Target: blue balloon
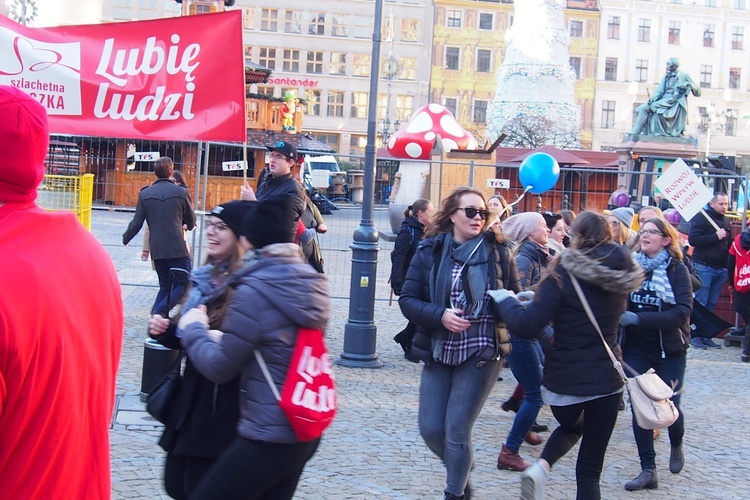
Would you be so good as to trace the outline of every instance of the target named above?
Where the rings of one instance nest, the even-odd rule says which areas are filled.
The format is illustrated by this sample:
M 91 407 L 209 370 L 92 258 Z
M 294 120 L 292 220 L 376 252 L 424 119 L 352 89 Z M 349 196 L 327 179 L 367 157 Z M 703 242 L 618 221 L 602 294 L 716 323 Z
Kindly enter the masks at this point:
M 519 169 L 519 179 L 522 185 L 532 193 L 539 194 L 546 192 L 554 186 L 559 178 L 560 172 L 559 164 L 551 155 L 542 152 L 538 152 L 530 155 L 524 159 Z

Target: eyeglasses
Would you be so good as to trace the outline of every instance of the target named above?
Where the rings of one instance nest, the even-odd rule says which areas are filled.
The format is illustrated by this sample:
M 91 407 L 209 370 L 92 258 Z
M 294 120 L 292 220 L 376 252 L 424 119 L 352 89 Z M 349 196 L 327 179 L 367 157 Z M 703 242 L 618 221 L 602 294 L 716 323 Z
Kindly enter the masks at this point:
M 279 154 L 271 154 L 268 156 L 272 159 L 278 160 L 281 159 L 289 161 L 289 158 L 283 155 Z
M 472 207 L 467 207 L 463 208 L 459 208 L 456 210 L 464 210 L 466 217 L 473 220 L 478 213 L 480 215 L 481 219 L 486 220 L 489 218 L 490 212 L 489 210 L 479 209 Z
M 206 232 L 213 230 L 219 232 L 229 229 L 229 226 L 223 222 L 214 222 L 206 221 L 205 224 L 205 228 Z
M 660 235 L 661 236 L 665 236 L 662 232 L 657 229 L 643 229 L 639 231 L 639 235 L 648 234 L 652 236 Z

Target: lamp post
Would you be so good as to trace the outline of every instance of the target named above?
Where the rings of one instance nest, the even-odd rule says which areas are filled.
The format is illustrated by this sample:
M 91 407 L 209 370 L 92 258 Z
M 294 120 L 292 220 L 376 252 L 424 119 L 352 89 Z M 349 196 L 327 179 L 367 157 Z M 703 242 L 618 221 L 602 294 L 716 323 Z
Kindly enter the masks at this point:
M 349 315 L 344 334 L 344 345 L 337 364 L 347 367 L 368 368 L 378 368 L 383 366 L 376 353 L 376 339 L 377 331 L 374 321 L 374 307 L 379 233 L 374 226 L 374 184 L 376 160 L 377 96 L 379 72 L 381 37 L 382 0 L 375 0 L 375 7 L 368 109 L 367 144 L 365 150 L 365 168 L 362 213 L 362 218 L 359 226 L 353 234 L 352 253 L 352 267 L 350 288 Z
M 700 114 L 701 123 L 700 128 L 704 130 L 706 134 L 705 157 L 706 161 L 708 161 L 711 145 L 711 140 L 714 128 L 715 126 L 719 130 L 724 130 L 729 119 L 736 119 L 736 117 L 733 110 L 727 109 L 723 111 L 717 111 L 714 101 L 712 100 L 705 109 L 701 109 Z
M 399 130 L 401 123 L 398 119 L 391 125 L 389 118 L 386 118 L 383 122 L 382 126 L 381 135 L 382 135 L 383 147 L 386 147 L 390 136 Z

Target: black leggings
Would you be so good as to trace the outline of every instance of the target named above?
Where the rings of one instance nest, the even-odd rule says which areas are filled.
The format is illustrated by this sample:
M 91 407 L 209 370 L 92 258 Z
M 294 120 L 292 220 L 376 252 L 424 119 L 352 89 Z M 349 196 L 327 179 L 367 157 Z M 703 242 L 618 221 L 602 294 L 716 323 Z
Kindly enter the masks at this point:
M 212 458 L 204 458 L 183 456 L 169 453 L 166 459 L 164 475 L 164 483 L 167 494 L 172 498 L 179 500 L 186 500 L 197 484 L 210 467 L 212 466 L 216 459 Z
M 606 450 L 618 416 L 618 408 L 621 394 L 617 393 L 570 406 L 551 406 L 552 413 L 560 425 L 551 435 L 541 455 L 551 466 L 563 456 L 582 438 L 576 465 L 577 500 L 597 500 L 601 498 L 599 482 Z
M 248 500 L 255 499 L 284 500 L 292 498 L 306 463 L 314 454 L 319 444 L 320 439 L 305 442 L 289 444 L 275 443 L 248 440 L 237 436 L 204 476 L 188 498 L 196 500 L 231 500 L 236 499 Z

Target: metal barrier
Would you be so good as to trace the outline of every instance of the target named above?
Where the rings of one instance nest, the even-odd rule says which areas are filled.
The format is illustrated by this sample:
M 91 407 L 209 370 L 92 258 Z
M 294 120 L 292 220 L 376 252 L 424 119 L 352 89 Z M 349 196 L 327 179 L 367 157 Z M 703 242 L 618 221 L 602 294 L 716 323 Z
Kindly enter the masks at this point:
M 87 230 L 91 231 L 91 221 L 94 175 L 89 173 L 77 176 L 53 175 L 45 175 L 43 184 L 39 185 L 37 203 L 47 211 L 72 211 Z

